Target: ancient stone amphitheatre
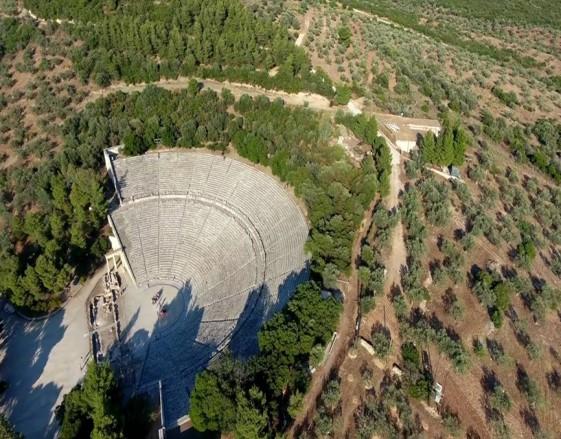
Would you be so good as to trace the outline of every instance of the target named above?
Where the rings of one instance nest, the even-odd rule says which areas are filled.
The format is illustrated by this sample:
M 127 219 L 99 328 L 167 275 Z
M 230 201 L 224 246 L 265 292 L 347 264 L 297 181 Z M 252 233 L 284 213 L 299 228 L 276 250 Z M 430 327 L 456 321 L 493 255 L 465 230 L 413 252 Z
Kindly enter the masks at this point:
M 114 247 L 121 250 L 122 259 L 131 279 L 119 306 L 122 345 L 130 351 L 136 389 L 141 390 L 163 381 L 165 413 L 170 419 L 186 413 L 187 393 L 195 373 L 203 367 L 234 338 L 242 343 L 253 339 L 260 324 L 284 303 L 297 284 L 307 277 L 306 257 L 304 246 L 308 233 L 305 217 L 291 196 L 276 180 L 255 168 L 236 160 L 206 153 L 158 152 L 135 157 L 124 157 L 113 151 L 106 152 L 106 162 L 116 188 L 115 204 L 110 213 L 110 222 L 115 236 Z

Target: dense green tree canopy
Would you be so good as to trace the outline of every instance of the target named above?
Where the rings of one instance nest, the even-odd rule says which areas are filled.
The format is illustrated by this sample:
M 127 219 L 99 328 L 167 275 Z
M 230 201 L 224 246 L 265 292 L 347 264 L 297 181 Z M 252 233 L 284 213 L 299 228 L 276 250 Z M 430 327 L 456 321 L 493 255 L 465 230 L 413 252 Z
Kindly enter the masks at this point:
M 56 412 L 61 423 L 60 438 L 65 439 L 88 438 L 95 439 L 117 439 L 124 438 L 122 430 L 122 415 L 118 406 L 117 385 L 115 378 L 109 364 L 105 363 L 97 364 L 92 362 L 88 367 L 83 383 L 74 388 L 70 393 L 65 396 L 61 405 Z
M 465 152 L 469 142 L 468 136 L 461 126 L 458 124 L 453 125 L 452 123 L 446 120 L 442 129 L 439 135 L 435 136 L 432 132 L 428 132 L 421 140 L 419 146 L 423 160 L 426 162 L 444 166 L 461 166 L 464 162 Z
M 310 90 L 332 97 L 334 93 L 329 77 L 320 70 L 313 74 L 310 62 L 303 49 L 295 46 L 285 28 L 264 19 L 257 18 L 237 0 L 206 1 L 202 0 L 175 0 L 163 2 L 148 0 L 123 1 L 113 0 L 77 1 L 57 0 L 49 2 L 27 0 L 26 4 L 39 15 L 54 18 L 67 17 L 76 22 L 67 28 L 75 37 L 83 42 L 74 50 L 73 61 L 82 80 L 91 79 L 104 87 L 114 80 L 122 79 L 128 82 L 144 82 L 155 81 L 162 77 L 172 78 L 181 75 L 197 75 L 255 83 L 271 88 L 279 88 L 291 91 Z M 277 75 L 269 75 L 269 69 L 279 67 Z
M 0 253 L 2 264 L 0 280 L 0 289 L 8 293 L 14 304 L 31 310 L 44 312 L 51 310 L 59 305 L 61 296 L 73 273 L 82 275 L 96 259 L 102 256 L 106 247 L 99 235 L 99 229 L 105 221 L 107 206 L 103 189 L 104 179 L 97 171 L 67 165 L 60 161 L 44 165 L 45 173 L 44 181 L 34 184 L 32 180 L 28 182 L 38 194 L 29 201 L 29 207 L 12 217 L 11 232 L 4 243 L 4 251 Z M 26 243 L 24 252 L 16 252 L 14 246 L 18 241 Z
M 19 21 L 13 18 L 0 18 L 0 59 L 2 59 L 3 55 L 9 53 L 13 53 L 26 47 L 31 41 L 40 39 L 41 35 L 37 28 L 29 23 Z
M 315 346 L 326 343 L 330 338 L 338 320 L 341 305 L 332 298 L 323 299 L 318 286 L 313 281 L 300 285 L 285 309 L 265 325 L 259 334 L 259 354 L 245 362 L 240 362 L 227 355 L 222 357 L 207 370 L 198 374 L 190 400 L 190 416 L 196 429 L 200 431 L 214 431 L 233 432 L 236 438 L 259 438 L 274 437 L 274 426 L 280 430 L 293 415 L 309 380 L 310 354 Z

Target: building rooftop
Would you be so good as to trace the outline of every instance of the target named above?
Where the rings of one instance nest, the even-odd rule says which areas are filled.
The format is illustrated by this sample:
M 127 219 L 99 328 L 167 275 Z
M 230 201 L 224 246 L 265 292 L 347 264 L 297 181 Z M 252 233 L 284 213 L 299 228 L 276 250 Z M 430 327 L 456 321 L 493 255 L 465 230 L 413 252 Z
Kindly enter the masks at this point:
M 441 129 L 441 124 L 437 120 L 417 118 L 411 118 L 382 113 L 374 113 L 380 125 L 380 129 L 386 132 L 386 134 L 392 134 L 396 141 L 416 141 L 418 135 L 431 131 L 438 135 Z

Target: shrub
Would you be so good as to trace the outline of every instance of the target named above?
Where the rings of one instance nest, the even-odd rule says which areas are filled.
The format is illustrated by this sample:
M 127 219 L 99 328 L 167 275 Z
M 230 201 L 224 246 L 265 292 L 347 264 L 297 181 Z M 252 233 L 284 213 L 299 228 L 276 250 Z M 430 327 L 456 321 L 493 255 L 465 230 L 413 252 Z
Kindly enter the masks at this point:
M 492 408 L 500 412 L 506 411 L 507 412 L 509 411 L 512 405 L 510 398 L 508 394 L 504 388 L 499 384 L 494 387 L 489 397 L 489 403 Z
M 24 436 L 16 431 L 3 414 L 0 414 L 0 438 L 5 439 L 24 439 Z
M 516 257 L 519 264 L 524 268 L 529 269 L 536 256 L 537 252 L 535 245 L 532 241 L 528 240 L 524 240 L 516 247 Z
M 493 94 L 502 102 L 506 105 L 512 108 L 519 104 L 518 98 L 515 92 L 506 92 L 496 85 L 492 90 Z
M 378 323 L 373 330 L 371 339 L 374 350 L 377 356 L 381 358 L 385 358 L 389 354 L 391 347 L 391 337 L 389 329 L 385 327 Z
M 340 43 L 345 47 L 349 46 L 351 41 L 352 33 L 351 29 L 347 26 L 340 26 L 337 31 L 338 38 Z
M 457 414 L 452 412 L 449 410 L 445 410 L 442 416 L 443 423 L 447 431 L 454 437 L 459 436 L 461 429 L 461 423 L 459 418 Z

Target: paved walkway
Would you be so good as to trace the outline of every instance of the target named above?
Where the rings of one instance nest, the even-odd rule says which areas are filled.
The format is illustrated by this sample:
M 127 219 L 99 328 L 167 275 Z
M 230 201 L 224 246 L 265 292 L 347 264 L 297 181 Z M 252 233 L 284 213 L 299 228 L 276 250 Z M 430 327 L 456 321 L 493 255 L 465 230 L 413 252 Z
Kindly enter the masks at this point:
M 83 375 L 84 360 L 89 352 L 89 340 L 85 335 L 88 331 L 86 315 L 86 301 L 91 291 L 104 272 L 103 268 L 97 272 L 72 299 L 68 301 L 65 307 L 47 319 L 35 321 L 26 320 L 14 314 L 8 315 L 2 312 L 2 318 L 5 328 L 1 349 L 0 376 L 9 382 L 9 387 L 1 401 L 1 411 L 7 415 L 18 431 L 22 432 L 27 439 L 53 438 L 59 425 L 54 416 L 55 407 L 61 403 L 62 397 L 76 385 Z

